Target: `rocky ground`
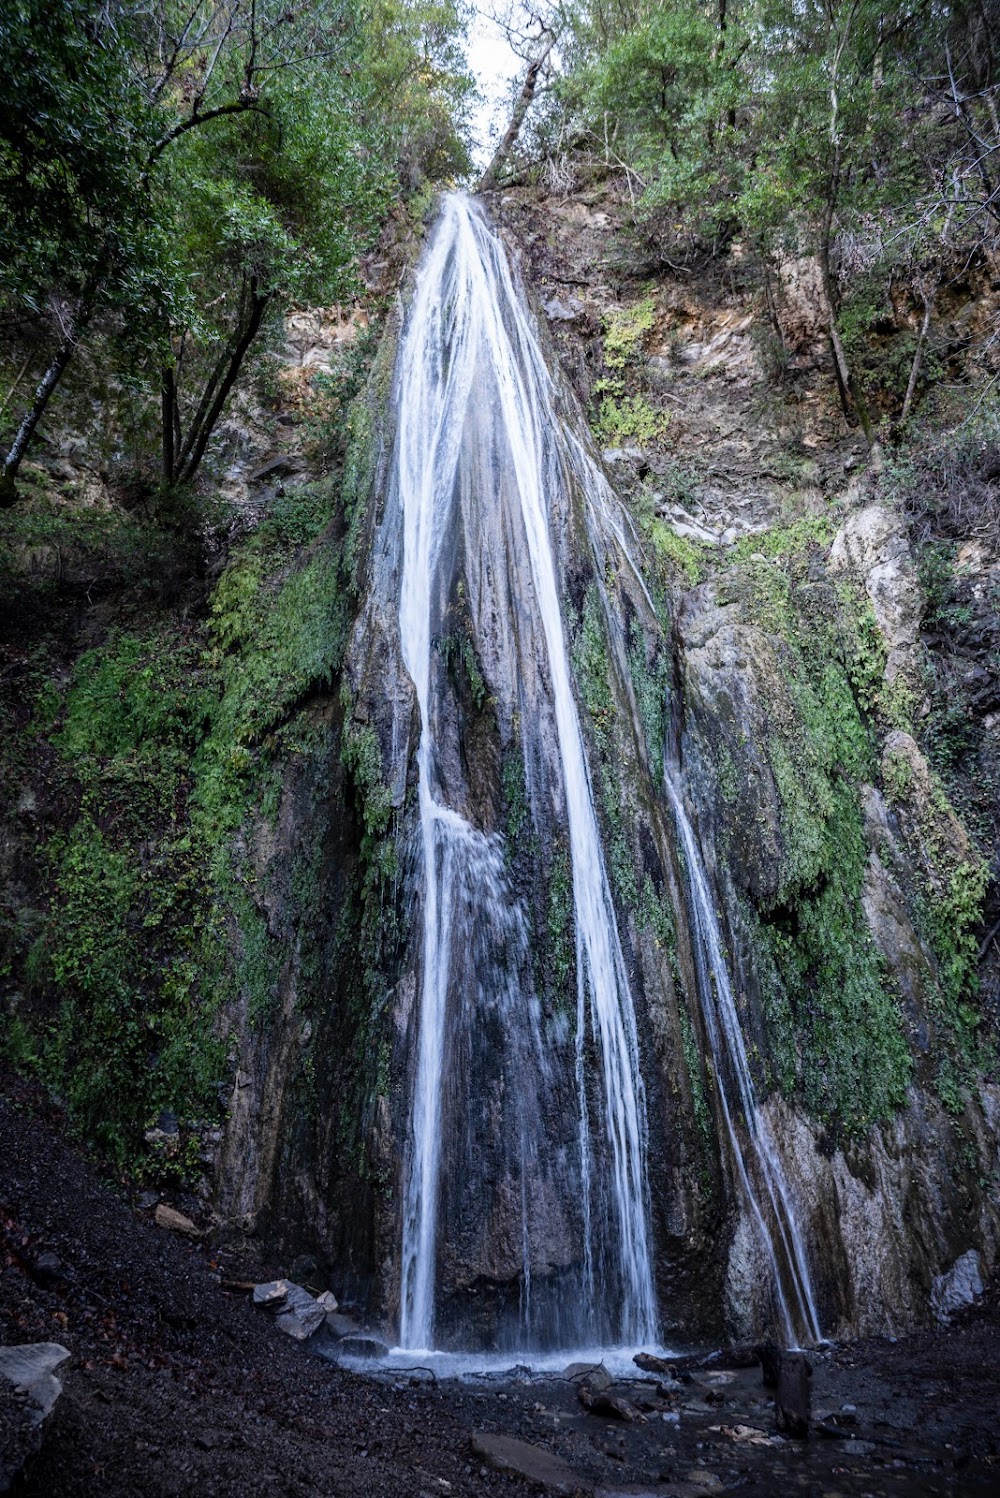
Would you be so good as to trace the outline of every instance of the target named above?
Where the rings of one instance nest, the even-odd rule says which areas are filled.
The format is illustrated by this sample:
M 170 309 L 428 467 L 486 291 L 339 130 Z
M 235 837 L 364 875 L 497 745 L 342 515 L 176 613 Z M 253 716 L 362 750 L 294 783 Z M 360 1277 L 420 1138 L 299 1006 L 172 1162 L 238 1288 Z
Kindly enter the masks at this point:
M 580 1369 L 558 1378 L 516 1373 L 501 1378 L 434 1383 L 421 1371 L 365 1377 L 291 1343 L 231 1280 L 247 1269 L 227 1263 L 224 1252 L 155 1226 L 150 1193 L 110 1186 L 62 1138 L 59 1118 L 38 1094 L 6 1077 L 0 1111 L 0 1333 L 2 1343 L 56 1342 L 72 1354 L 42 1446 L 12 1488 L 24 1498 L 112 1495 L 344 1494 L 395 1495 L 530 1493 L 689 1495 L 729 1491 L 769 1494 L 785 1487 L 820 1496 L 1000 1493 L 1000 1304 L 996 1295 L 949 1327 L 895 1342 L 873 1341 L 811 1354 L 811 1435 L 805 1441 L 777 1433 L 773 1391 L 763 1386 L 760 1366 L 724 1355 L 684 1359 L 613 1385 L 600 1370 Z M 0 1406 L 0 1439 L 16 1428 L 5 1417 Z

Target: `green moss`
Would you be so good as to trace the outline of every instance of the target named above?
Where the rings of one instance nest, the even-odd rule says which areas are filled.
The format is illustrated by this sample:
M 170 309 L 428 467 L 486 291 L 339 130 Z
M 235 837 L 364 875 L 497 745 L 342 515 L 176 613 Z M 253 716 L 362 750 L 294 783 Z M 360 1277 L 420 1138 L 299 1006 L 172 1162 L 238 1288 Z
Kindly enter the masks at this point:
M 677 935 L 673 909 L 665 887 L 658 895 L 648 874 L 644 878 L 642 890 L 639 898 L 638 919 L 640 927 L 651 932 L 658 947 L 663 949 L 670 957 L 677 953 Z
M 598 382 L 594 391 L 603 395 L 594 427 L 595 434 L 602 443 L 609 445 L 631 440 L 644 444 L 653 443 L 666 435 L 670 422 L 670 413 L 651 405 L 648 399 L 642 395 L 602 394 L 608 382 Z
M 512 859 L 521 840 L 521 835 L 529 820 L 529 814 L 523 758 L 520 744 L 516 738 L 503 755 L 501 775 L 507 843 L 507 858 Z M 515 734 L 519 727 L 515 722 Z
M 569 984 L 576 967 L 575 931 L 572 877 L 569 857 L 565 849 L 559 849 L 553 859 L 549 880 L 546 925 L 548 969 L 558 1008 L 568 1004 Z
M 742 537 L 728 550 L 727 561 L 739 564 L 747 563 L 757 554 L 771 560 L 808 552 L 812 548 L 829 546 L 836 530 L 831 517 L 821 514 L 807 514 L 785 524 L 771 527 L 766 530 Z
M 238 548 L 214 590 L 207 627 L 154 615 L 142 630 L 118 631 L 78 659 L 63 696 L 49 689 L 36 714 L 33 731 L 48 734 L 67 811 L 64 833 L 50 839 L 43 854 L 51 894 L 34 927 L 31 952 L 7 960 L 12 971 L 21 963 L 31 1004 L 18 1023 L 32 1031 L 31 1064 L 65 1099 L 74 1125 L 122 1163 L 142 1164 L 142 1134 L 163 1107 L 188 1120 L 218 1118 L 224 1071 L 220 1010 L 242 994 L 251 1023 L 259 1022 L 273 1004 L 284 956 L 256 899 L 252 874 L 243 867 L 236 834 L 261 815 L 276 817 L 282 780 L 278 762 L 302 736 L 300 705 L 330 684 L 338 669 L 348 626 L 339 550 L 331 520 L 335 493 L 328 483 L 294 490 L 278 501 L 264 524 Z
M 705 574 L 704 558 L 705 548 L 700 544 L 679 535 L 663 520 L 654 517 L 644 529 L 652 544 L 655 556 L 675 572 L 680 574 L 690 586 L 696 586 Z
M 646 336 L 654 328 L 656 317 L 656 304 L 653 296 L 648 296 L 631 307 L 617 308 L 605 315 L 604 322 L 604 357 L 606 366 L 613 371 L 622 372 L 641 356 Z
M 758 957 L 758 978 L 771 992 L 763 998 L 769 1049 L 776 1079 L 784 1092 L 798 1085 L 812 1113 L 832 1128 L 853 1134 L 888 1116 L 904 1102 L 912 1067 L 900 1006 L 881 957 L 867 933 L 860 904 L 869 856 L 858 786 L 874 774 L 873 742 L 846 665 L 830 655 L 828 628 L 814 624 L 798 625 L 792 589 L 778 594 L 788 612 L 783 626 L 791 643 L 776 651 L 781 674 L 770 695 L 771 714 L 765 747 L 779 797 L 779 879 L 776 894 L 752 929 Z M 799 1055 L 788 1046 L 790 1016 Z
M 634 856 L 626 822 L 631 813 L 627 788 L 636 784 L 640 773 L 626 720 L 618 711 L 612 689 L 612 678 L 600 592 L 595 582 L 587 590 L 578 631 L 572 646 L 573 663 L 597 752 L 598 785 L 605 826 L 605 846 L 611 886 L 615 898 L 625 910 L 636 912 L 639 896 Z M 633 654 L 632 671 L 646 669 Z M 655 672 L 648 689 L 655 694 Z M 655 712 L 651 695 L 648 709 Z
M 361 849 L 361 857 L 365 872 L 365 888 L 370 891 L 382 882 L 394 878 L 397 867 L 395 840 L 388 835 L 392 817 L 392 802 L 390 792 L 384 780 L 381 750 L 377 735 L 371 725 L 358 725 L 350 721 L 343 735 L 342 760 L 358 793 L 364 830 Z M 349 701 L 344 697 L 345 710 L 349 708 Z
M 704 1148 L 710 1151 L 714 1145 L 714 1130 L 711 1111 L 708 1101 L 701 1059 L 691 1019 L 685 1007 L 680 1005 L 678 1012 L 684 1061 L 689 1080 L 698 1135 Z

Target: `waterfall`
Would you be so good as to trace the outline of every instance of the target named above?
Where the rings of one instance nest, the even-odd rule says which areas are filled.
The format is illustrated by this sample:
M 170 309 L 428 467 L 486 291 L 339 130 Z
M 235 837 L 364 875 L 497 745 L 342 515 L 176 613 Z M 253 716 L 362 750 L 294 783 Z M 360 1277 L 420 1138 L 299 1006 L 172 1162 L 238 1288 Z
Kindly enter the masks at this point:
M 560 785 L 549 795 L 568 834 L 575 929 L 577 1160 L 561 1177 L 565 1211 L 579 1215 L 582 1306 L 573 1307 L 573 1326 L 584 1334 L 610 1326 L 613 1338 L 634 1343 L 655 1337 L 656 1313 L 650 1260 L 645 1112 L 634 1007 L 604 859 L 567 650 L 552 529 L 554 512 L 566 510 L 571 489 L 596 492 L 597 470 L 564 423 L 529 308 L 515 283 L 502 244 L 478 207 L 462 195 L 448 195 L 419 274 L 398 358 L 395 391 L 397 426 L 390 481 L 403 517 L 403 560 L 398 613 L 403 658 L 419 707 L 418 783 L 421 927 L 417 1053 L 403 1185 L 401 1287 L 401 1345 L 418 1349 L 433 1345 L 443 1163 L 443 1110 L 457 985 L 500 1016 L 514 1057 L 507 1074 L 518 1093 L 521 1160 L 542 1160 L 547 1144 L 539 1135 L 547 1062 L 525 960 L 527 918 L 507 884 L 503 833 L 482 829 L 447 797 L 450 771 L 434 654 L 460 545 L 473 605 L 510 650 L 519 705 L 525 780 L 532 800 L 542 800 L 543 722 L 551 722 Z M 524 1264 L 520 1299 L 529 1317 L 538 1289 L 531 1272 L 531 1207 L 522 1170 L 520 1198 Z
M 776 1307 L 785 1343 L 793 1346 L 801 1335 L 814 1344 L 822 1339 L 803 1242 L 779 1154 L 766 1119 L 758 1106 L 746 1049 L 726 962 L 723 958 L 721 933 L 700 850 L 672 769 L 667 764 L 664 778 L 683 852 L 688 881 L 692 943 L 700 1005 L 711 1052 L 719 1105 L 739 1183 L 759 1242 L 768 1260 Z M 736 1086 L 731 1099 L 729 1078 Z M 745 1133 L 746 1149 L 740 1136 Z

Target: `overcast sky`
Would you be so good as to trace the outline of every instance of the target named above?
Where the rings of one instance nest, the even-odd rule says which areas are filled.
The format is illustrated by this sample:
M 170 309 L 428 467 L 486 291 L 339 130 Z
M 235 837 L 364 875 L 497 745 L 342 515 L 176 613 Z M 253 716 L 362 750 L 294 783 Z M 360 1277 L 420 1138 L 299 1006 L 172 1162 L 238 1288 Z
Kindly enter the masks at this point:
M 482 6 L 477 6 L 475 19 L 470 27 L 467 49 L 471 68 L 478 81 L 483 101 L 473 116 L 476 145 L 476 165 L 482 170 L 488 165 L 499 139 L 509 120 L 512 81 L 525 70 L 526 64 L 512 52 L 502 31 L 489 17 Z

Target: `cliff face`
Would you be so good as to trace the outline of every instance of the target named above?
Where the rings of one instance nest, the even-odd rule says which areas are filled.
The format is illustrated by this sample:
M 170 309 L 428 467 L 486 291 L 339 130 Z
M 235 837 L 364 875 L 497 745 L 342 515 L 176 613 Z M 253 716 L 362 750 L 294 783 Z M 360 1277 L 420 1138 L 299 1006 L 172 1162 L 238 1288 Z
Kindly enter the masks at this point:
M 663 775 L 679 783 L 702 859 L 759 1108 L 797 1207 L 824 1333 L 894 1330 L 929 1320 L 931 1281 L 970 1248 L 992 1273 L 1000 1234 L 1000 1095 L 996 1086 L 1000 684 L 998 656 L 997 436 L 988 426 L 939 440 L 929 431 L 875 475 L 837 403 L 806 263 L 789 265 L 763 306 L 732 253 L 725 267 L 678 275 L 629 233 L 615 183 L 592 183 L 565 199 L 522 188 L 490 201 L 544 324 L 563 413 L 582 405 L 635 531 L 641 581 L 618 542 L 596 538 L 577 492 L 557 524 L 564 621 L 611 886 L 636 1006 L 647 1118 L 650 1210 L 660 1316 L 669 1335 L 752 1334 L 769 1318 L 768 1267 L 737 1181 L 700 989 L 689 875 Z M 219 1049 L 212 1078 L 226 1110 L 221 1144 L 203 1094 L 181 1119 L 203 1153 L 220 1232 L 252 1235 L 283 1260 L 306 1251 L 335 1286 L 392 1326 L 398 1313 L 401 1201 L 417 1018 L 419 859 L 414 791 L 419 720 L 398 637 L 399 518 L 388 498 L 397 320 L 393 317 L 351 419 L 348 457 L 314 515 L 271 549 L 235 553 L 213 593 L 214 633 L 199 636 L 224 662 L 209 710 L 177 740 L 196 770 L 163 800 L 200 829 L 215 882 L 217 992 L 192 1029 Z M 553 1156 L 573 1151 L 577 1104 L 570 1045 L 574 936 L 558 766 L 542 710 L 535 797 L 525 782 L 521 714 L 540 696 L 473 577 L 505 542 L 483 528 L 455 541 L 440 649 L 442 776 L 470 823 L 508 842 L 510 884 L 527 913 L 530 974 L 554 1074 L 540 1111 Z M 442 1335 L 489 1343 L 517 1316 L 524 1271 L 522 1183 L 532 1200 L 534 1290 L 557 1301 L 579 1251 L 546 1161 L 527 1169 L 490 1145 L 517 1129 L 514 1087 L 498 1063 L 494 1016 L 462 1063 L 474 1100 L 455 1159 L 482 1161 L 475 1205 L 454 1172 L 445 1179 Z M 26 821 L 40 806 L 45 846 L 79 824 L 79 805 L 39 798 L 45 748 L 19 763 L 4 849 L 22 885 L 17 920 L 48 936 L 74 892 L 28 858 Z M 59 1002 L 59 976 L 25 963 L 28 941 L 10 943 L 20 1021 Z M 147 860 L 156 837 L 126 839 L 99 811 L 100 848 Z M 145 752 L 104 741 L 89 748 L 99 774 L 131 786 L 121 755 Z M 144 656 L 180 660 L 173 616 Z M 79 604 L 99 660 L 114 653 L 104 623 Z M 166 952 L 191 951 L 190 922 L 163 938 Z M 81 683 L 76 634 L 59 669 Z M 162 862 L 159 876 L 180 885 L 185 870 Z

